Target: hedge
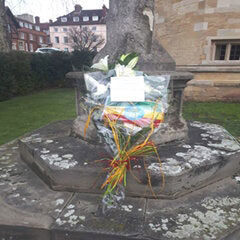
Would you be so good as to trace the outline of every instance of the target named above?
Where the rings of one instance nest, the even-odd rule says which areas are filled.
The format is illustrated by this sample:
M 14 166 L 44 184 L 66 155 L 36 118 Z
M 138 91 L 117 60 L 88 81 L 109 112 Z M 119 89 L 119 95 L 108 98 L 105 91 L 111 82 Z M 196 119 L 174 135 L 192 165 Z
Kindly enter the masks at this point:
M 75 70 L 81 70 L 85 66 L 90 66 L 95 53 L 86 51 L 69 53 L 61 52 L 57 52 L 52 54 L 30 53 L 14 51 L 10 51 L 12 52 L 6 53 L 0 52 L 0 101 L 3 101 L 19 95 L 25 95 L 35 91 L 48 88 L 63 87 L 70 86 L 65 79 L 66 73 Z

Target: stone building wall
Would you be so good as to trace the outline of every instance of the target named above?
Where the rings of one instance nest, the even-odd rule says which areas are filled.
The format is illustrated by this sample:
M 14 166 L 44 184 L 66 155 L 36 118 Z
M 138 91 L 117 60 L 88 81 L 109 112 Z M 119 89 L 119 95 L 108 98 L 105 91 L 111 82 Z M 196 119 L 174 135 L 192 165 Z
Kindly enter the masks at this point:
M 156 11 L 155 26 L 156 36 L 176 61 L 177 65 L 185 65 L 214 64 L 218 63 L 211 62 L 212 58 L 214 41 L 230 39 L 239 40 L 240 44 L 240 0 L 156 0 Z
M 157 38 L 175 60 L 177 65 L 178 70 L 186 70 L 195 73 L 195 80 L 219 81 L 240 82 L 240 59 L 231 60 L 232 46 L 236 45 L 240 47 L 240 0 L 156 0 L 155 11 L 155 34 Z M 225 54 L 220 56 L 220 45 L 226 45 Z M 239 101 L 240 99 L 240 87 L 239 89 Z

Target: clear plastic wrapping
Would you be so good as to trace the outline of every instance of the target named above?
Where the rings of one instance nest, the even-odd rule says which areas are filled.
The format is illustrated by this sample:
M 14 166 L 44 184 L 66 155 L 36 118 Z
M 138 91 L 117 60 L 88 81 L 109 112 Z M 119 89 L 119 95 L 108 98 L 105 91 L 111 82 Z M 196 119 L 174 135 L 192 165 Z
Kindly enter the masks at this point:
M 111 87 L 110 83 L 111 77 L 117 76 L 115 70 L 111 70 L 107 73 L 99 72 L 85 73 L 85 82 L 87 91 L 86 102 L 88 108 L 91 109 L 96 108 L 93 114 L 92 118 L 98 130 L 98 134 L 102 137 L 113 152 L 116 152 L 115 146 L 111 130 L 106 123 L 106 119 L 113 121 L 116 121 L 117 126 L 126 136 L 131 135 L 131 136 L 136 134 L 145 128 L 149 128 L 153 124 L 156 132 L 160 124 L 160 123 L 164 121 L 164 116 L 168 109 L 168 87 L 170 79 L 170 75 L 152 76 L 146 75 L 139 71 L 135 71 L 135 76 L 144 76 L 144 82 L 145 102 L 112 102 L 110 95 Z

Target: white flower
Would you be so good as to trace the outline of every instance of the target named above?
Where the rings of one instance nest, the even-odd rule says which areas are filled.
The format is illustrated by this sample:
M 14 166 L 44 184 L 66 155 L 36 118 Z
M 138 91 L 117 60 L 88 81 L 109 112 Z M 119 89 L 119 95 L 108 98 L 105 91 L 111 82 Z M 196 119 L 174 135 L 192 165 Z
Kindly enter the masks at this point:
M 108 54 L 105 58 L 101 59 L 100 60 L 98 63 L 92 65 L 91 68 L 97 69 L 100 70 L 107 72 L 108 70 L 108 59 L 109 55 Z
M 116 76 L 119 77 L 129 77 L 136 76 L 136 75 L 135 71 L 130 68 L 127 66 L 122 65 L 118 64 L 117 64 L 115 68 Z

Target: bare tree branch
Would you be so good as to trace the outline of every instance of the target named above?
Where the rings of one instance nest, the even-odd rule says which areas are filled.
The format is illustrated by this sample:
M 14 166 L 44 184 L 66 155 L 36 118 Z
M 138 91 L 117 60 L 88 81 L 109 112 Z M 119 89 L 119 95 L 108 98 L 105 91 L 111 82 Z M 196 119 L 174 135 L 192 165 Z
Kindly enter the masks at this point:
M 69 30 L 69 37 L 70 43 L 74 50 L 76 50 L 83 51 L 81 50 L 95 51 L 104 44 L 105 41 L 104 40 L 101 35 L 96 35 L 95 33 L 88 29 L 82 29 L 74 27 Z

